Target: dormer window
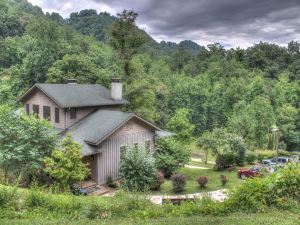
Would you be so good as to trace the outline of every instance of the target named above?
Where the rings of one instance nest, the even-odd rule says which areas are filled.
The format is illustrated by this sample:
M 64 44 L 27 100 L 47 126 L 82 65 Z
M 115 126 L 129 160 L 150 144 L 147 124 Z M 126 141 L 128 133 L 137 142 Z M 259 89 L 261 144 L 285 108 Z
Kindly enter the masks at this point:
M 70 119 L 76 119 L 76 108 L 71 108 L 70 111 Z

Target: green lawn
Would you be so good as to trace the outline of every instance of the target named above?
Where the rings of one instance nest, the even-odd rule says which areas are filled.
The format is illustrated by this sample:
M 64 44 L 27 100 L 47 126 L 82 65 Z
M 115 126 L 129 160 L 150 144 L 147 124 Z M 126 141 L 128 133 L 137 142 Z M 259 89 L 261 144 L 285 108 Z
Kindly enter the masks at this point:
M 252 214 L 246 213 L 236 213 L 225 216 L 193 216 L 189 217 L 167 218 L 160 219 L 138 220 L 126 219 L 102 220 L 78 220 L 74 221 L 70 220 L 60 220 L 62 219 L 54 220 L 43 219 L 21 220 L 8 220 L 0 220 L 0 225 L 62 225 L 82 225 L 80 224 L 91 225 L 101 224 L 112 225 L 116 224 L 129 225 L 136 224 L 140 225 L 144 224 L 149 225 L 155 224 L 176 225 L 195 225 L 193 224 L 202 225 L 212 224 L 225 225 L 290 225 L 299 225 L 299 214 L 285 211 L 270 211 L 272 212 Z
M 192 161 L 188 164 L 191 165 L 209 168 L 210 169 L 197 169 L 184 167 L 178 172 L 187 176 L 187 183 L 184 192 L 181 194 L 185 194 L 201 192 L 207 192 L 221 189 L 226 188 L 232 188 L 242 183 L 244 181 L 237 177 L 237 171 L 240 167 L 236 167 L 232 172 L 228 172 L 228 170 L 220 171 L 215 171 L 213 168 L 214 164 L 205 164 L 201 162 Z M 162 186 L 160 191 L 154 192 L 152 194 L 174 194 L 172 191 L 172 182 L 169 180 L 165 180 L 165 182 Z M 196 181 L 199 176 L 204 176 L 208 177 L 208 183 L 206 189 L 201 189 Z M 225 187 L 221 185 L 220 175 L 224 175 L 228 177 L 228 182 Z M 246 167 L 252 167 L 251 166 L 243 166 Z

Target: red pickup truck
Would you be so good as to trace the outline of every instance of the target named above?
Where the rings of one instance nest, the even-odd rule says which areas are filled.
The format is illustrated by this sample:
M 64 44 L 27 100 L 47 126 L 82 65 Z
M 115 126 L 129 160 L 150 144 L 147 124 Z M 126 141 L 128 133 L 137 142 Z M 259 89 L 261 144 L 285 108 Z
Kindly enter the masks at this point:
M 261 176 L 262 175 L 261 171 L 262 167 L 258 166 L 255 166 L 249 169 L 246 169 L 246 168 L 238 170 L 238 177 L 242 179 L 245 179 L 249 177 Z

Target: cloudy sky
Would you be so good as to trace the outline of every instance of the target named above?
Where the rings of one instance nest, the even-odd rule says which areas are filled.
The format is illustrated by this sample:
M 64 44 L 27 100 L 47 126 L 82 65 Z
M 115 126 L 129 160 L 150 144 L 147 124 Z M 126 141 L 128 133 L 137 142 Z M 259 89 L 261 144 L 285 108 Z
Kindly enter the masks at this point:
M 34 5 L 38 5 L 46 12 L 58 12 L 64 17 L 68 17 L 70 13 L 89 8 L 95 9 L 99 12 L 106 11 L 114 15 L 124 9 L 132 9 L 139 12 L 138 25 L 149 33 L 152 37 L 158 41 L 164 40 L 178 42 L 182 40 L 192 40 L 201 45 L 206 45 L 211 43 L 218 42 L 222 44 L 226 47 L 247 47 L 260 41 L 266 41 L 284 45 L 293 40 L 300 41 L 300 0 L 28 0 Z

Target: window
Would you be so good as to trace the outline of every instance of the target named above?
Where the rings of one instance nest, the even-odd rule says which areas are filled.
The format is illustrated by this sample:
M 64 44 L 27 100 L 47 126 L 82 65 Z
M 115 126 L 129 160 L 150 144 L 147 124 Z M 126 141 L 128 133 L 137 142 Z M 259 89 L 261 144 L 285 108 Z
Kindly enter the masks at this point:
M 38 117 L 39 113 L 39 105 L 33 105 L 33 114 L 36 114 Z
M 55 108 L 55 122 L 58 123 L 59 123 L 59 108 Z
M 150 140 L 146 140 L 145 143 L 145 149 L 150 150 L 151 144 Z
M 70 118 L 72 119 L 76 119 L 76 108 L 71 108 L 70 111 Z
M 121 146 L 120 149 L 120 156 L 123 157 L 126 153 L 126 146 Z
M 43 118 L 49 120 L 50 121 L 51 120 L 51 116 L 50 107 L 48 106 L 43 106 Z
M 26 112 L 29 116 L 30 110 L 30 109 L 29 106 L 30 108 L 29 104 L 26 104 Z

